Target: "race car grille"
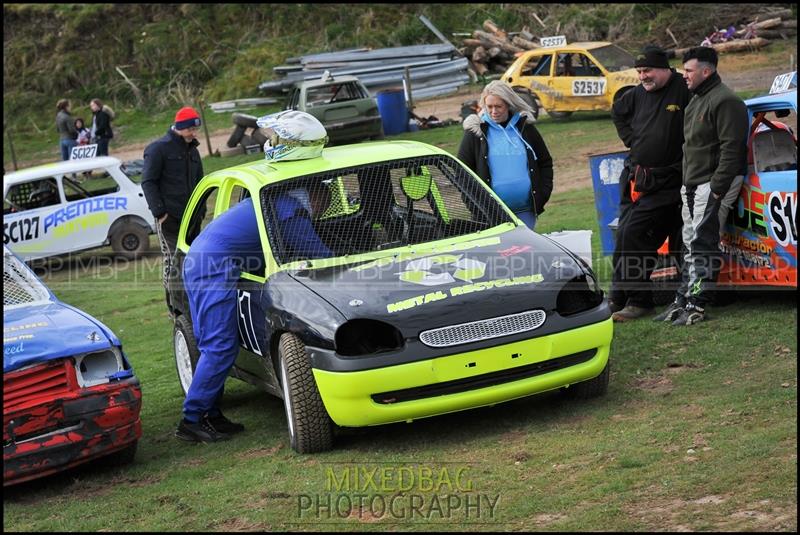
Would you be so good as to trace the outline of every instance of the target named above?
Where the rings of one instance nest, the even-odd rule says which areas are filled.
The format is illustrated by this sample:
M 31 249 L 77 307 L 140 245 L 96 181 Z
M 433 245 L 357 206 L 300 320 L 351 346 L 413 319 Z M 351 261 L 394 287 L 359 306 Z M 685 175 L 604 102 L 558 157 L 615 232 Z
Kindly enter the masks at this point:
M 432 347 L 446 347 L 485 340 L 524 332 L 536 329 L 542 325 L 546 318 L 546 313 L 542 310 L 534 310 L 521 313 L 444 327 L 425 331 L 420 334 L 420 340 L 426 345 Z
M 62 396 L 68 393 L 70 389 L 66 365 L 68 361 L 60 360 L 55 362 L 34 366 L 26 369 L 4 374 L 3 399 L 4 410 L 16 409 L 26 405 L 34 405 L 43 399 L 47 400 Z
M 536 363 L 467 378 L 400 390 L 375 394 L 370 397 L 378 404 L 391 404 L 435 397 L 439 396 L 459 393 L 520 380 L 567 368 L 590 360 L 595 356 L 597 348 L 584 351 Z

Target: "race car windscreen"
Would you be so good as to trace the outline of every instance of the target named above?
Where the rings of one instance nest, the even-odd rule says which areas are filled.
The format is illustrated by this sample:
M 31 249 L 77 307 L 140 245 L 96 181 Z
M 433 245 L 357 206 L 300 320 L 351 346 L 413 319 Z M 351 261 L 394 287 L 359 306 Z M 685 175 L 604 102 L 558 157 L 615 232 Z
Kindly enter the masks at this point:
M 28 306 L 50 302 L 50 294 L 44 286 L 19 259 L 4 248 L 3 306 L 4 310 L 24 306 Z
M 597 48 L 591 50 L 591 54 L 610 72 L 617 72 L 628 69 L 634 68 L 635 58 L 629 53 L 617 46 L 612 44 Z
M 382 162 L 295 178 L 262 188 L 261 202 L 273 255 L 279 263 L 359 254 L 467 235 L 513 221 L 508 213 L 476 179 L 453 158 L 448 156 L 434 156 Z

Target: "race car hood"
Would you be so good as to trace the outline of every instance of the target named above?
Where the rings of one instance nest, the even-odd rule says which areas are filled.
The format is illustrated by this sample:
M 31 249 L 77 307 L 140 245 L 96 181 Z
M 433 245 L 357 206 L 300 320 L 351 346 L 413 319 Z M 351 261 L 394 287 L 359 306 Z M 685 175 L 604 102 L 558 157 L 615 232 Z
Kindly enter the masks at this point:
M 4 373 L 12 371 L 29 365 L 74 355 L 106 349 L 114 345 L 119 345 L 119 341 L 106 326 L 75 308 L 60 302 L 4 310 Z
M 330 303 L 347 319 L 368 318 L 408 327 L 410 331 L 511 314 L 538 308 L 555 310 L 557 293 L 566 282 L 586 273 L 573 255 L 551 240 L 520 226 L 501 235 L 443 244 L 440 248 L 423 252 L 409 251 L 358 263 L 327 268 L 290 271 L 290 276 Z

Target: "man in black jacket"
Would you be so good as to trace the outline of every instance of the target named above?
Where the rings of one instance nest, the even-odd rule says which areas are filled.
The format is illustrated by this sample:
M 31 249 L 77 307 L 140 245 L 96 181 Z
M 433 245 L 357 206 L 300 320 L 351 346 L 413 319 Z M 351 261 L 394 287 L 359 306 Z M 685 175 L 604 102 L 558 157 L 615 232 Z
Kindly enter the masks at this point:
M 649 46 L 636 59 L 635 65 L 641 84 L 626 93 L 612 105 L 612 118 L 620 138 L 630 151 L 625 167 L 620 177 L 621 198 L 619 223 L 616 235 L 610 298 L 614 321 L 628 321 L 654 313 L 651 276 L 657 262 L 657 250 L 668 236 L 676 237 L 681 224 L 681 206 L 683 123 L 684 111 L 691 97 L 681 75 L 670 68 L 665 51 Z
M 183 214 L 192 192 L 203 176 L 203 169 L 196 136 L 201 123 L 198 113 L 192 107 L 184 107 L 177 112 L 174 124 L 163 137 L 153 142 L 145 148 L 142 187 L 150 210 L 155 218 L 161 249 L 164 259 L 164 281 L 165 291 L 173 268 L 173 256 L 176 249 L 178 233 Z

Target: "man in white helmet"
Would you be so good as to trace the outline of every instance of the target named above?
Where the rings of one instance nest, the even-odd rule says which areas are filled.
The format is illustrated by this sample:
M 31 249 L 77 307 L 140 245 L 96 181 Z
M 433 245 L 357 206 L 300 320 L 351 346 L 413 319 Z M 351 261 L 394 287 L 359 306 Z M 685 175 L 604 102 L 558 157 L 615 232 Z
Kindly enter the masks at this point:
M 229 420 L 221 413 L 220 406 L 225 380 L 239 352 L 237 304 L 237 286 L 243 265 L 251 265 L 264 262 L 253 201 L 248 197 L 217 217 L 205 227 L 192 244 L 183 265 L 183 280 L 189 303 L 195 337 L 200 355 L 183 406 L 183 416 L 175 432 L 177 438 L 191 442 L 218 442 L 244 430 L 244 426 Z M 311 225 L 311 217 L 322 213 L 328 205 L 325 199 L 326 186 L 320 183 L 299 185 L 276 198 L 275 205 L 285 249 L 291 254 L 315 258 L 333 255 L 321 241 Z M 260 125 L 269 128 L 271 143 L 265 147 L 265 157 L 271 161 L 294 160 L 319 156 L 327 139 L 324 127 L 309 114 L 291 111 L 260 118 Z

